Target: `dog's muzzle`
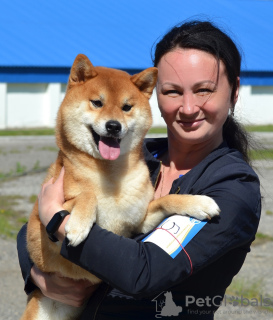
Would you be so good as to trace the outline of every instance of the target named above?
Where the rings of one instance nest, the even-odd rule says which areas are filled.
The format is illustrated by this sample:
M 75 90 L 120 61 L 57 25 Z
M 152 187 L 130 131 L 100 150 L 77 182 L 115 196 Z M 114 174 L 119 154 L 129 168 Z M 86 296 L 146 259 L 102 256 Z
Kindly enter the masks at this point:
M 105 123 L 106 135 L 104 136 L 98 135 L 92 127 L 91 130 L 95 142 L 98 148 L 100 155 L 106 160 L 115 160 L 119 157 L 120 153 L 120 141 L 121 143 L 120 135 L 122 128 L 121 124 L 118 121 L 114 120 L 110 120 Z

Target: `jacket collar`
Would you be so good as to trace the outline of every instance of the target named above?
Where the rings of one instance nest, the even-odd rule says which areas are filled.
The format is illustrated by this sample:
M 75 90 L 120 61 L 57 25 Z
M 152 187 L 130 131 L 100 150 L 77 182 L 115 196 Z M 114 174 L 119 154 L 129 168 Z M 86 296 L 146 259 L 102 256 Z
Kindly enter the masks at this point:
M 167 150 L 168 148 L 168 138 L 146 138 L 144 142 L 143 149 L 145 160 L 147 164 L 150 173 L 150 177 L 153 185 L 156 183 L 161 167 L 161 163 L 155 156 Z M 216 160 L 217 158 L 221 157 L 226 154 L 231 152 L 231 150 L 228 146 L 225 140 L 219 147 L 214 150 L 204 159 L 195 167 L 192 170 L 182 177 L 183 178 L 187 176 L 187 181 L 190 176 L 195 176 L 198 171 L 197 176 L 210 164 Z M 239 153 L 235 149 L 234 152 Z
M 150 177 L 153 185 L 155 185 L 156 182 L 160 171 L 161 163 L 157 158 L 156 155 L 161 153 L 163 150 L 167 150 L 168 148 L 168 142 L 167 138 L 146 138 L 144 142 L 143 149 L 145 160 L 148 167 L 150 173 Z

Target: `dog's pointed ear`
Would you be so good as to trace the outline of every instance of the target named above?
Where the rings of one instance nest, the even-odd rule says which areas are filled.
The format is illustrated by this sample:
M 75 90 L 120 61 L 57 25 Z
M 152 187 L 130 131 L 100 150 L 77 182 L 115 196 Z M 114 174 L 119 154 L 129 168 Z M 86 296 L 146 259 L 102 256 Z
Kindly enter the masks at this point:
M 72 85 L 76 83 L 84 82 L 88 80 L 97 76 L 97 71 L 96 73 L 95 68 L 88 58 L 83 54 L 79 54 L 75 59 L 75 60 L 71 68 L 69 79 L 69 84 Z
M 131 80 L 148 99 L 151 97 L 151 96 L 157 80 L 157 77 L 158 71 L 156 67 L 151 67 L 139 73 L 132 76 L 131 75 Z

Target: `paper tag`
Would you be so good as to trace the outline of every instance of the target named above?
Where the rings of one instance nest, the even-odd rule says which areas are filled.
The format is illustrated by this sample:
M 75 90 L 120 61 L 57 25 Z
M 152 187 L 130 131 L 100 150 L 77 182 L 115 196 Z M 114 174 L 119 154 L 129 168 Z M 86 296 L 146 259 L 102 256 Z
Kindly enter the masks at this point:
M 191 217 L 178 215 L 174 215 L 166 219 L 150 234 L 141 241 L 146 242 L 151 242 L 155 244 L 161 248 L 173 258 L 175 258 L 179 253 L 196 234 L 203 228 L 207 221 L 201 221 Z

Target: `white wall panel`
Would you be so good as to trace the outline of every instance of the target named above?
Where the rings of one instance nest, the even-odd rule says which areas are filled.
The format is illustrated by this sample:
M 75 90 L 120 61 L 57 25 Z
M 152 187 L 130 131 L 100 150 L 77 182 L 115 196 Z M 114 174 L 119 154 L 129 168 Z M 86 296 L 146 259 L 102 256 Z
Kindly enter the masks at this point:
M 161 115 L 160 111 L 158 107 L 158 103 L 156 93 L 156 89 L 154 89 L 152 96 L 150 99 L 150 104 L 152 112 L 153 120 L 153 125 L 151 126 L 158 127 L 165 127 L 166 125 L 165 121 L 164 120 L 161 116 Z
M 5 83 L 0 83 L 0 129 L 2 129 L 6 128 L 7 106 L 6 102 L 7 94 L 7 84 Z
M 7 127 L 37 127 L 44 126 L 43 107 L 47 84 L 15 84 L 11 83 L 13 84 L 8 84 L 7 91 L 7 116 L 7 124 L 6 122 Z
M 56 117 L 61 101 L 61 84 L 59 83 L 51 83 L 49 84 L 48 84 L 44 99 L 43 100 L 43 105 L 42 107 L 43 111 L 44 126 L 49 127 L 54 127 L 56 123 Z
M 45 84 L 28 84 L 0 83 L 0 129 L 20 127 L 54 127 L 55 125 L 57 112 L 65 94 L 66 88 L 66 84 L 55 83 Z M 246 124 L 273 124 L 273 86 L 242 86 L 240 90 L 238 103 L 236 104 L 235 113 L 236 117 L 242 122 Z M 152 109 L 153 121 L 153 126 L 165 127 L 166 126 L 158 108 L 155 90 L 150 100 L 150 104 Z
M 238 102 L 235 109 L 237 113 L 235 113 L 239 120 L 246 124 L 255 124 L 260 125 L 273 124 L 273 86 L 242 86 L 240 90 Z

